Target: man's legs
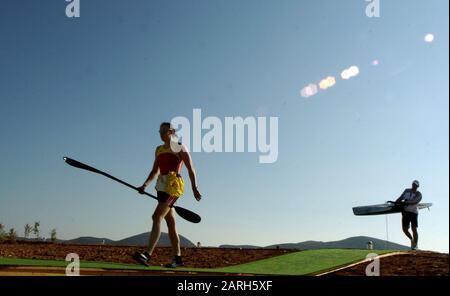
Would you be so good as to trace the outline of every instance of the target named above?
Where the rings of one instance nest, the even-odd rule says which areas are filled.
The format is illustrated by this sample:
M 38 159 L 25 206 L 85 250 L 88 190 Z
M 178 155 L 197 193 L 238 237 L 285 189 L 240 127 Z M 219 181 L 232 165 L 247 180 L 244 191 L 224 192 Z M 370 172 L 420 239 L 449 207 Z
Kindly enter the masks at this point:
M 413 240 L 413 238 L 409 231 L 409 227 L 403 227 L 403 231 L 407 237 L 411 240 Z
M 408 238 L 410 239 L 411 243 L 411 247 L 412 251 L 417 249 L 418 239 L 418 234 L 417 230 L 418 226 L 418 215 L 413 213 L 406 212 L 402 212 L 402 223 L 403 231 Z M 412 232 L 412 236 L 409 232 L 409 225 L 411 224 Z
M 414 241 L 414 249 L 416 249 L 418 244 L 418 236 L 417 227 L 413 226 L 412 225 L 412 229 Z
M 409 216 L 407 212 L 402 212 L 402 228 L 405 235 L 410 239 L 411 245 L 411 249 L 413 249 L 414 245 L 414 241 L 412 236 L 409 231 L 409 226 L 411 222 Z
M 417 230 L 418 226 L 418 214 L 414 214 L 412 217 L 411 222 L 412 230 L 413 234 L 414 242 L 413 250 L 417 250 L 418 246 L 418 234 Z
M 412 241 L 412 236 L 409 232 L 409 228 L 410 222 L 409 217 L 407 212 L 402 212 L 402 227 L 403 231 L 408 238 Z

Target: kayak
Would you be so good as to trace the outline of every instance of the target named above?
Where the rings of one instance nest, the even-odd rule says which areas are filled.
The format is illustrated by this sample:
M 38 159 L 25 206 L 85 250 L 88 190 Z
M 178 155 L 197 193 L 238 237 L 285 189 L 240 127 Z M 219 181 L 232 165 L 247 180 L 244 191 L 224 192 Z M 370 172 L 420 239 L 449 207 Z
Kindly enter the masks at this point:
M 402 205 L 398 205 L 393 202 L 387 202 L 383 204 L 371 205 L 365 206 L 353 207 L 353 211 L 354 215 L 360 216 L 367 215 L 376 215 L 393 214 L 402 212 L 404 206 Z M 428 208 L 432 206 L 432 203 L 420 203 L 416 206 L 420 209 Z

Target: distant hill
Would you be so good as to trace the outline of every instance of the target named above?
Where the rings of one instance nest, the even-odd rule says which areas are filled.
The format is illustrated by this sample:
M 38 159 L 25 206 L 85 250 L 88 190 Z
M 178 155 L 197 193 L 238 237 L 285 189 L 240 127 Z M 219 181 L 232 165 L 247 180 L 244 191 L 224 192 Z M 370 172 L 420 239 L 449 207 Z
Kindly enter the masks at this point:
M 69 240 L 64 240 L 66 241 L 59 240 L 59 242 L 70 244 L 103 244 L 103 240 L 107 245 L 114 243 L 114 241 L 106 238 L 86 237 L 80 237 L 75 239 Z
M 338 248 L 363 249 L 367 248 L 367 242 L 372 241 L 374 249 L 383 250 L 387 249 L 392 250 L 408 250 L 409 247 L 379 239 L 371 237 L 361 236 L 351 237 L 343 240 L 327 242 L 317 241 L 308 241 L 296 243 L 289 243 L 277 244 L 264 247 L 265 248 L 274 248 L 278 247 L 284 249 L 297 249 L 306 250 L 315 249 Z M 219 247 L 226 248 L 262 248 L 257 246 L 244 246 L 222 245 Z
M 254 249 L 263 248 L 263 247 L 251 245 L 228 245 L 224 244 L 226 245 L 220 245 L 219 248 L 233 248 L 250 249 Z
M 146 232 L 140 234 L 123 239 L 119 241 L 114 242 L 115 245 L 147 245 L 149 240 L 150 232 Z M 171 246 L 170 238 L 169 237 L 167 233 L 162 232 L 157 246 L 165 247 L 167 246 Z M 195 244 L 185 237 L 181 235 L 179 235 L 180 242 L 180 246 L 183 247 L 195 247 Z
M 94 244 L 117 245 L 128 245 L 145 246 L 148 244 L 150 232 L 147 232 L 136 235 L 120 240 L 116 241 L 105 238 L 87 237 L 81 237 L 74 239 L 70 240 L 58 241 L 62 243 L 73 244 Z M 170 239 L 167 233 L 161 233 L 161 236 L 157 246 L 162 247 L 166 247 L 171 246 Z M 181 247 L 195 247 L 195 244 L 186 238 L 181 235 L 179 235 Z
M 371 237 L 363 236 L 358 236 L 356 237 L 351 237 L 343 240 L 326 242 L 320 241 L 307 241 L 296 243 L 285 243 L 266 246 L 244 245 L 232 245 L 226 244 L 218 246 L 221 248 L 236 248 L 247 249 L 270 248 L 293 249 L 297 249 L 302 250 L 335 248 L 344 249 L 363 249 L 367 248 L 367 242 L 372 241 L 374 249 L 383 250 L 387 249 L 392 250 L 408 250 L 410 247 Z M 127 245 L 146 246 L 148 243 L 150 232 L 146 232 L 116 241 L 107 238 L 85 237 L 80 237 L 75 239 L 62 241 L 58 240 L 59 243 L 76 244 L 95 244 L 116 245 Z M 170 239 L 167 233 L 161 233 L 161 236 L 157 246 L 162 247 L 167 247 L 171 246 Z M 188 239 L 180 235 L 180 243 L 181 247 L 195 247 L 196 245 Z

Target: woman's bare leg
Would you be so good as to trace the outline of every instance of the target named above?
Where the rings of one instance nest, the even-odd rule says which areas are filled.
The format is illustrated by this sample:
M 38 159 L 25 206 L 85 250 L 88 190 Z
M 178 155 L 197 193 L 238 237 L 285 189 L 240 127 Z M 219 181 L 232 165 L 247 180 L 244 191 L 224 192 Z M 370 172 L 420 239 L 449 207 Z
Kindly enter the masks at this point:
M 172 247 L 175 256 L 181 256 L 180 243 L 179 236 L 176 229 L 175 216 L 174 210 L 172 207 L 165 217 L 166 222 L 168 227 L 168 232 Z
M 151 256 L 157 243 L 160 237 L 161 230 L 160 228 L 162 219 L 167 215 L 171 209 L 166 203 L 163 203 L 159 202 L 152 216 L 153 223 L 151 232 L 149 240 L 148 251 L 148 252 Z

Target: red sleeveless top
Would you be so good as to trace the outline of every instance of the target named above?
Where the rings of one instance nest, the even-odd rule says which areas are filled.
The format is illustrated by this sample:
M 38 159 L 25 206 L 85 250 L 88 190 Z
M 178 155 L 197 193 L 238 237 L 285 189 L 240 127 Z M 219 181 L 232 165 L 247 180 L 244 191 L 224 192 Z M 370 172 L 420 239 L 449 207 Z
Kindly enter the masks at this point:
M 170 147 L 169 148 L 165 148 L 163 144 L 157 148 L 156 153 L 156 162 L 159 169 L 161 175 L 166 175 L 171 171 L 173 171 L 179 174 L 181 172 L 182 164 L 183 163 L 181 159 L 176 153 L 172 151 Z

